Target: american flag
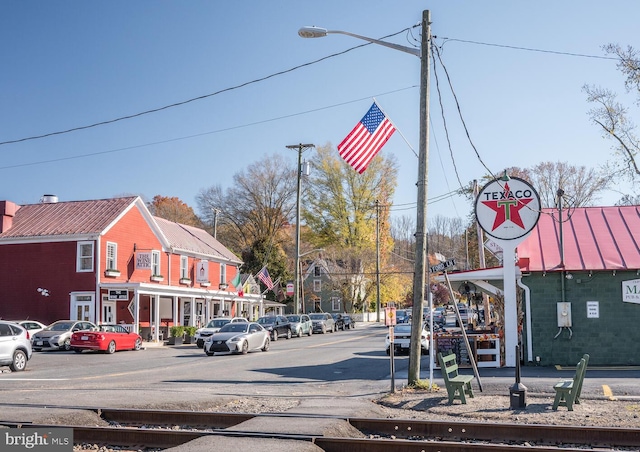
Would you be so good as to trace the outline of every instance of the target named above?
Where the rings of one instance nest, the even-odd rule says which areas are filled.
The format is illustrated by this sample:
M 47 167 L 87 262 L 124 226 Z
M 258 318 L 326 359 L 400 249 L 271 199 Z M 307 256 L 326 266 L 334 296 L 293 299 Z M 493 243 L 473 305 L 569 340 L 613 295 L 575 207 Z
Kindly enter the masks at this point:
M 364 172 L 370 162 L 384 145 L 395 131 L 395 128 L 391 122 L 374 102 L 368 112 L 348 135 L 344 139 L 338 146 L 339 155 L 360 174 Z
M 260 271 L 257 275 L 260 280 L 261 281 L 266 285 L 267 289 L 271 290 L 274 286 L 274 284 L 270 276 L 266 267 L 265 265 Z

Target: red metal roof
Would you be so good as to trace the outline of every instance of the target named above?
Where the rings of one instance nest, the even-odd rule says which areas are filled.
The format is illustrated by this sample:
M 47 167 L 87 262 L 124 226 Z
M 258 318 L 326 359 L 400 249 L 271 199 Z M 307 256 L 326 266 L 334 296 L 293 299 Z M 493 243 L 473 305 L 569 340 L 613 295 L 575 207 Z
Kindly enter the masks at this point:
M 129 206 L 135 201 L 136 197 L 119 198 L 83 201 L 78 201 L 51 203 L 43 203 L 24 205 L 18 208 L 10 228 L 0 234 L 0 238 L 26 238 L 101 233 L 108 226 Z
M 587 207 L 568 210 L 563 212 L 563 221 L 561 226 L 557 209 L 544 209 L 539 221 L 529 237 L 517 247 L 519 264 L 523 271 L 546 271 L 633 270 L 640 270 L 640 206 L 620 206 L 618 207 Z M 560 243 L 561 229 L 564 243 L 564 260 L 561 252 Z

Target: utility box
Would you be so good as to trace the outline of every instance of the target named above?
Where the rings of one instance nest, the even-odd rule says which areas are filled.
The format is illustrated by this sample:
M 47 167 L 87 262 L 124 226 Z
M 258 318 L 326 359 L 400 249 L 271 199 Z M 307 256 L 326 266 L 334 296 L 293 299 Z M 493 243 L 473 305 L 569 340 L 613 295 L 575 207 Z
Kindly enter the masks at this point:
M 559 328 L 568 327 L 572 327 L 571 310 L 571 302 L 557 302 L 557 314 L 558 326 Z

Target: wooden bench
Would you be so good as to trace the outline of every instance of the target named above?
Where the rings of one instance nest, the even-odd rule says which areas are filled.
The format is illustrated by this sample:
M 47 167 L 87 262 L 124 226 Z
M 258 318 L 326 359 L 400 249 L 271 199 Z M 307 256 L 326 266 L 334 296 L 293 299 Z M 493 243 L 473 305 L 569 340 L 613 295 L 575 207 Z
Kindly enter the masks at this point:
M 470 375 L 458 375 L 458 367 L 455 354 L 444 355 L 440 352 L 438 355 L 438 359 L 445 384 L 448 393 L 449 403 L 452 404 L 455 399 L 459 399 L 462 404 L 466 404 L 466 395 L 472 398 L 474 397 L 471 382 L 474 377 Z
M 553 410 L 557 410 L 558 406 L 566 406 L 569 411 L 573 411 L 573 404 L 580 404 L 580 395 L 587 366 L 589 359 L 589 355 L 585 353 L 577 365 L 575 374 L 572 379 L 562 380 L 555 384 L 554 388 L 556 392 L 555 399 L 553 405 Z

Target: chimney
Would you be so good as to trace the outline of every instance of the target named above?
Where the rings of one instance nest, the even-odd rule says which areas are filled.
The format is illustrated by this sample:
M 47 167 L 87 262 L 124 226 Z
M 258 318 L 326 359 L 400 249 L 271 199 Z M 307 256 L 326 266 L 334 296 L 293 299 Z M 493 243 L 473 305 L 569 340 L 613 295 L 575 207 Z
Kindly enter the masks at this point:
M 58 202 L 58 198 L 56 195 L 52 194 L 46 194 L 42 196 L 40 200 L 41 203 L 56 203 Z
M 1 219 L 0 226 L 0 233 L 4 232 L 12 227 L 13 219 L 18 208 L 16 204 L 10 201 L 0 201 L 0 215 Z

